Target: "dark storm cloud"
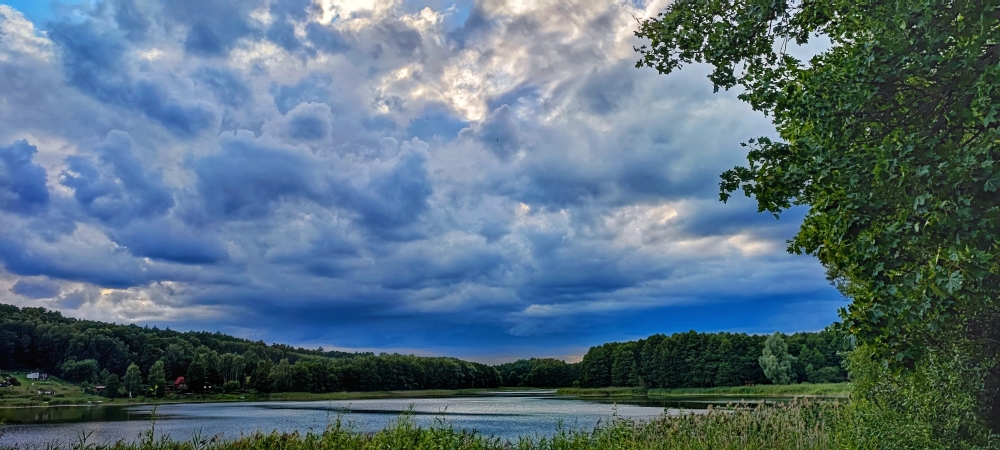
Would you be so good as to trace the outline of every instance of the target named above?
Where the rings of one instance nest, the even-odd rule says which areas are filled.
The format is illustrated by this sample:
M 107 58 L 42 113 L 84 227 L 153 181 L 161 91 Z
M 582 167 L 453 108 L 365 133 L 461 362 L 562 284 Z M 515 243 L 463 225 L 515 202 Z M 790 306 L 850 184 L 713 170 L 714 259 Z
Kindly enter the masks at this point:
M 75 199 L 88 214 L 100 220 L 109 222 L 126 223 L 134 218 L 155 216 L 164 214 L 175 204 L 170 191 L 163 185 L 160 173 L 149 169 L 138 158 L 135 151 L 135 143 L 129 135 L 120 131 L 112 131 L 108 135 L 104 143 L 98 147 L 95 159 L 80 155 L 75 155 L 67 158 L 68 170 L 62 174 L 62 185 L 73 189 Z
M 333 116 L 330 108 L 327 104 L 303 103 L 287 114 L 286 118 L 287 122 L 284 134 L 295 140 L 304 141 L 319 141 L 329 138 L 332 131 L 332 126 Z
M 250 13 L 264 4 L 264 0 L 201 0 L 197 1 L 181 0 L 163 0 L 163 15 L 170 18 L 178 24 L 188 27 L 184 43 L 185 50 L 198 55 L 219 56 L 229 52 L 241 38 L 247 37 L 259 31 L 251 21 Z
M 21 139 L 8 146 L 0 146 L 0 207 L 4 210 L 22 214 L 29 214 L 45 207 L 49 201 L 49 195 L 46 185 L 46 173 L 44 169 L 32 161 L 38 149 Z
M 192 168 L 198 177 L 198 189 L 206 204 L 206 210 L 210 213 L 233 219 L 250 219 L 263 217 L 269 213 L 277 202 L 286 200 L 323 198 L 328 188 L 322 174 L 318 172 L 320 164 L 310 155 L 262 142 L 246 132 L 239 132 L 234 136 L 225 136 L 221 141 L 221 152 L 195 161 Z
M 333 54 L 339 53 L 347 50 L 350 46 L 346 38 L 338 31 L 314 22 L 310 22 L 305 28 L 307 38 L 315 48 L 326 53 Z
M 165 220 L 155 220 L 153 221 L 137 221 L 130 224 L 114 235 L 116 242 L 128 249 L 132 255 L 170 262 L 185 264 L 203 265 L 216 263 L 226 259 L 229 255 L 222 244 L 216 240 L 209 237 L 201 236 L 199 232 Z
M 88 95 L 102 102 L 139 111 L 180 136 L 191 137 L 211 127 L 215 121 L 215 112 L 206 105 L 195 102 L 183 102 L 174 97 L 162 86 L 151 80 L 136 80 L 130 69 L 132 62 L 125 55 L 128 45 L 123 35 L 116 29 L 94 19 L 86 19 L 79 23 L 58 23 L 53 25 L 49 35 L 60 48 L 63 55 L 62 64 L 71 85 Z
M 33 280 L 25 278 L 18 280 L 10 290 L 19 295 L 34 299 L 49 298 L 56 297 L 60 292 L 58 284 L 48 280 Z
M 220 102 L 230 107 L 240 107 L 252 100 L 252 92 L 249 84 L 242 75 L 232 70 L 225 68 L 221 68 L 203 67 L 195 71 L 192 77 L 195 82 L 203 84 L 208 87 Z
M 521 148 L 520 131 L 509 105 L 504 104 L 493 111 L 487 119 L 474 130 L 468 128 L 465 134 L 473 137 L 492 152 L 498 158 L 503 161 L 509 161 Z
M 114 17 L 119 29 L 123 30 L 129 39 L 135 41 L 141 41 L 148 37 L 148 33 L 151 26 L 150 20 L 142 10 L 135 0 L 118 0 L 114 6 Z
M 612 112 L 618 109 L 622 101 L 626 100 L 633 94 L 634 86 L 632 79 L 633 67 L 619 65 L 605 70 L 594 71 L 589 75 L 578 93 L 578 97 L 585 108 L 595 114 L 604 115 Z
M 0 53 L 0 213 L 0 301 L 55 307 L 96 318 L 157 323 L 177 329 L 219 329 L 270 341 L 346 347 L 401 348 L 475 356 L 541 351 L 570 353 L 592 344 L 661 331 L 731 329 L 745 316 L 753 331 L 771 326 L 767 314 L 787 314 L 840 301 L 815 261 L 781 253 L 802 217 L 797 209 L 778 220 L 757 214 L 752 200 L 717 203 L 718 174 L 745 159 L 739 141 L 774 131 L 731 93 L 714 94 L 700 65 L 666 77 L 633 68 L 632 17 L 653 14 L 621 2 L 509 2 L 486 0 L 453 6 L 439 2 L 319 2 L 307 0 L 100 0 L 81 4 L 39 32 L 8 6 L 0 5 L 0 19 L 7 33 Z
M 7 270 L 17 275 L 36 276 L 43 275 L 51 278 L 90 283 L 97 286 L 113 288 L 125 288 L 148 283 L 155 274 L 144 272 L 140 266 L 129 264 L 122 265 L 122 258 L 109 253 L 97 254 L 72 253 L 72 249 L 62 252 L 51 248 L 40 251 L 35 242 L 16 241 L 0 235 L 0 255 Z
M 425 152 L 420 147 L 410 146 L 403 149 L 395 159 L 377 168 L 377 173 L 364 191 L 360 191 L 353 197 L 353 207 L 362 214 L 364 224 L 370 229 L 378 231 L 392 230 L 410 223 L 428 208 L 428 199 L 432 193 L 433 189 L 427 176 L 427 161 Z

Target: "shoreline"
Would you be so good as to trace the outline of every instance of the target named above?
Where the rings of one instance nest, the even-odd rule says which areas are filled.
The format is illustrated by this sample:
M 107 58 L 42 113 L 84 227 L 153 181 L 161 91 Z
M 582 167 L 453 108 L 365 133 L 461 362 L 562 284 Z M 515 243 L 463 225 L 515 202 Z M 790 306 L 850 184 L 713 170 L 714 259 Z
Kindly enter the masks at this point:
M 758 398 L 780 398 L 784 399 L 805 398 L 830 399 L 849 399 L 851 388 L 850 383 L 844 383 L 779 385 L 735 386 L 729 387 L 693 388 L 654 389 L 634 388 L 564 388 L 557 390 L 556 396 L 575 396 L 583 398 L 625 398 L 634 397 L 654 399 L 725 397 Z
M 265 394 L 245 394 L 245 398 L 233 398 L 227 396 L 236 394 L 223 394 L 219 397 L 175 398 L 160 400 L 146 400 L 132 401 L 120 398 L 113 400 L 109 399 L 95 400 L 84 403 L 70 403 L 27 405 L 0 405 L 0 409 L 56 408 L 65 407 L 80 407 L 113 406 L 117 407 L 134 406 L 197 403 L 269 402 L 274 401 L 320 401 L 343 400 L 357 400 L 391 398 L 406 399 L 461 397 L 476 396 L 491 392 L 502 393 L 510 393 L 519 392 L 530 393 L 534 392 L 555 394 L 556 390 L 552 389 L 530 388 L 517 388 L 504 387 L 494 388 L 447 390 L 380 391 L 348 391 L 324 393 L 292 392 Z

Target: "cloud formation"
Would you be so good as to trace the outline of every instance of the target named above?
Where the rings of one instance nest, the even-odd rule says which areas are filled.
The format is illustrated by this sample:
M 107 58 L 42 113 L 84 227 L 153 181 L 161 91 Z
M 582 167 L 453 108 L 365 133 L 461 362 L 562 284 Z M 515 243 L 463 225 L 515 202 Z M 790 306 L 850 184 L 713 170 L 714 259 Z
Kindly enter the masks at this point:
M 745 158 L 739 142 L 774 130 L 730 93 L 713 94 L 702 66 L 666 77 L 633 68 L 634 18 L 655 15 L 666 3 L 613 0 L 566 2 L 483 0 L 477 2 L 297 0 L 101 0 L 80 5 L 46 23 L 33 23 L 12 7 L 0 4 L 0 74 L 0 301 L 59 309 L 72 316 L 230 332 L 255 339 L 350 349 L 394 349 L 495 360 L 516 356 L 568 356 L 605 341 L 686 330 L 797 331 L 792 318 L 811 311 L 801 330 L 834 320 L 839 298 L 814 260 L 783 253 L 802 213 L 794 210 L 779 221 L 759 215 L 749 199 L 717 202 L 717 175 Z

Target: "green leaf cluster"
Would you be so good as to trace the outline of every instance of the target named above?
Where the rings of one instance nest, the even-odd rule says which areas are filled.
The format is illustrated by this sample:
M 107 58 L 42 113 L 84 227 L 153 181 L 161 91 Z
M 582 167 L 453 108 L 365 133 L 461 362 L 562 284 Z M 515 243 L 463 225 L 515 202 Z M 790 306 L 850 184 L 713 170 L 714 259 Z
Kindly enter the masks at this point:
M 878 357 L 902 367 L 912 367 L 942 328 L 964 325 L 981 309 L 995 307 L 1000 294 L 1000 269 L 997 258 L 1000 230 L 1000 162 L 997 112 L 1000 108 L 1000 2 L 993 0 L 678 0 L 657 18 L 642 21 L 637 35 L 648 40 L 638 64 L 668 73 L 690 63 L 709 63 L 715 68 L 709 77 L 717 88 L 741 88 L 740 98 L 771 117 L 781 139 L 758 138 L 749 141 L 748 165 L 725 172 L 720 183 L 722 201 L 740 190 L 757 200 L 760 210 L 776 214 L 797 204 L 810 208 L 797 235 L 788 243 L 791 252 L 814 255 L 824 264 L 831 279 L 854 301 L 842 314 L 845 326 Z M 829 48 L 805 62 L 788 55 L 787 45 L 806 43 L 820 34 L 831 41 Z

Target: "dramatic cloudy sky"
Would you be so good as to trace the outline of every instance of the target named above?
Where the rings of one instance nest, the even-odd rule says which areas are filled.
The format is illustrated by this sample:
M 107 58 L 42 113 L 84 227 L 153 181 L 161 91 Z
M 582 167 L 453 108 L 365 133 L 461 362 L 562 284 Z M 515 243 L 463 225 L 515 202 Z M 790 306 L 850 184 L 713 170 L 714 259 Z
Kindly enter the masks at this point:
M 413 0 L 99 0 L 51 5 L 41 0 L 6 0 L 0 9 L 0 303 L 41 306 L 76 317 L 232 333 L 243 337 L 315 347 L 413 352 L 496 361 L 522 356 L 578 357 L 592 344 L 687 330 L 756 332 L 818 330 L 834 320 L 843 301 L 812 258 L 785 254 L 783 242 L 794 234 L 803 212 L 794 210 L 777 221 L 743 197 L 724 205 L 717 200 L 718 174 L 744 160 L 743 140 L 774 133 L 767 119 L 738 102 L 733 92 L 713 94 L 704 67 L 693 66 L 669 77 L 634 68 L 635 20 L 661 11 L 666 1 L 618 0 Z

